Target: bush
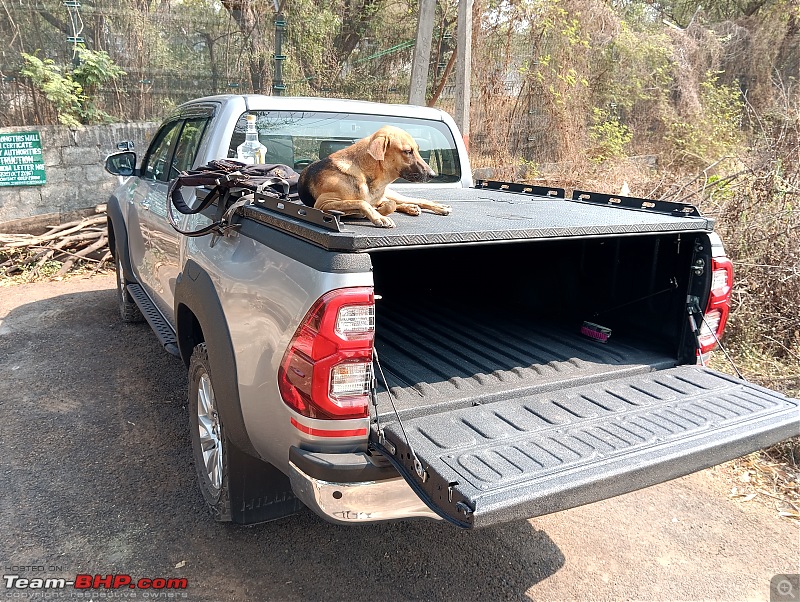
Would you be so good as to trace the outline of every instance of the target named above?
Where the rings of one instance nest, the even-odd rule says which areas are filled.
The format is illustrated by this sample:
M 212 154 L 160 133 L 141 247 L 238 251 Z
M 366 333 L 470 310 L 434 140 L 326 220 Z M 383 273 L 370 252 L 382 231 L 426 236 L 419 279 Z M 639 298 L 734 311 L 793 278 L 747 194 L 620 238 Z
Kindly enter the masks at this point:
M 589 129 L 589 137 L 593 145 L 588 152 L 591 159 L 596 162 L 601 162 L 613 158 L 619 158 L 625 156 L 625 151 L 632 138 L 631 130 L 627 125 L 620 123 L 616 116 L 612 116 L 609 112 L 595 107 L 593 111 L 593 124 Z
M 73 69 L 64 72 L 50 59 L 41 59 L 35 54 L 20 53 L 25 63 L 20 73 L 29 79 L 33 87 L 43 93 L 57 113 L 59 122 L 70 127 L 76 127 L 83 124 L 111 121 L 111 117 L 97 107 L 94 98 L 99 87 L 106 83 L 117 79 L 127 74 L 114 63 L 105 51 L 92 51 L 81 47 L 78 51 L 79 64 Z

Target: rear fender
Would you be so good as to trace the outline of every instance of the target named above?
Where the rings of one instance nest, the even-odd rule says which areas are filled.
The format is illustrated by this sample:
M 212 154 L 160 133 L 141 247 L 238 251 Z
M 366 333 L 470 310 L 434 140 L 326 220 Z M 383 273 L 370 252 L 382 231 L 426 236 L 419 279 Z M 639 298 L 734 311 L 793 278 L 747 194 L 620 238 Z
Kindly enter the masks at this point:
M 238 387 L 236 361 L 226 318 L 214 284 L 207 272 L 194 261 L 188 260 L 177 280 L 175 291 L 175 314 L 177 326 L 177 338 L 181 356 L 187 367 L 194 345 L 200 342 L 197 333 L 192 332 L 193 321 L 186 316 L 193 315 L 202 332 L 202 339 L 206 341 L 218 407 L 229 439 L 242 451 L 255 457 L 259 457 L 249 438 L 242 414 Z

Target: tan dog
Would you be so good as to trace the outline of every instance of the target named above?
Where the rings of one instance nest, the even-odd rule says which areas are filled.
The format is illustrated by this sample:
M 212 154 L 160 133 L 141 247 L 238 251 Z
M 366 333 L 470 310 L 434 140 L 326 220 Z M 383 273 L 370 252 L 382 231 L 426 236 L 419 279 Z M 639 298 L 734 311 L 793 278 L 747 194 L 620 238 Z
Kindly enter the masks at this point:
M 392 126 L 384 126 L 373 134 L 310 165 L 301 173 L 298 183 L 298 193 L 303 203 L 321 210 L 330 210 L 367 217 L 374 225 L 381 227 L 395 227 L 393 220 L 387 216 L 396 210 L 411 215 L 419 215 L 423 209 L 441 215 L 449 215 L 451 207 L 427 200 L 407 197 L 386 189 L 388 185 L 399 177 L 414 182 L 423 182 L 436 174 L 425 162 L 419 154 L 418 145 L 407 132 Z

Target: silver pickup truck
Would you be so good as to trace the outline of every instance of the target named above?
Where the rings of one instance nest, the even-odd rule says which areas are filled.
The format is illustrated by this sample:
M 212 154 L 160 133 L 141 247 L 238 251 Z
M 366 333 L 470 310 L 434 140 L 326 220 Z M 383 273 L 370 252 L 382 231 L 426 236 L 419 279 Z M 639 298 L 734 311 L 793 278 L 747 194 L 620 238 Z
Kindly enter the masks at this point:
M 181 105 L 163 124 L 140 160 L 129 150 L 109 156 L 106 166 L 121 182 L 109 203 L 109 238 L 117 262 L 119 310 L 124 321 L 147 319 L 167 351 L 179 356 L 189 371 L 189 420 L 200 488 L 216 520 L 249 523 L 276 519 L 306 506 L 330 521 L 347 524 L 417 517 L 443 519 L 466 529 L 546 514 L 642 488 L 725 461 L 798 434 L 798 401 L 705 367 L 705 360 L 726 325 L 733 272 L 710 220 L 688 205 L 558 189 L 473 180 L 466 151 L 457 127 L 445 112 L 428 108 L 334 100 L 231 95 L 204 98 Z M 289 165 L 297 171 L 390 123 L 411 133 L 437 176 L 427 184 L 395 183 L 402 192 L 451 204 L 451 216 L 394 214 L 396 229 L 377 228 L 365 220 L 329 215 L 299 204 L 254 198 L 236 210 L 234 227 L 223 236 L 183 237 L 167 220 L 169 182 L 183 172 L 218 158 L 235 158 L 248 114 L 254 114 L 267 162 Z M 218 210 L 213 205 L 205 212 L 182 217 L 181 228 L 191 230 L 209 224 Z

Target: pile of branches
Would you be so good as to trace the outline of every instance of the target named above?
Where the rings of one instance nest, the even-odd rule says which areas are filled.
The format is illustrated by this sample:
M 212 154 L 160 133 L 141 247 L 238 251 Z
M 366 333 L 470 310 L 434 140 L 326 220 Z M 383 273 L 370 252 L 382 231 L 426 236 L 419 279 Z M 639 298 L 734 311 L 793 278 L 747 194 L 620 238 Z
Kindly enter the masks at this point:
M 28 274 L 28 279 L 34 279 L 45 276 L 58 277 L 65 275 L 74 269 L 91 265 L 94 271 L 98 271 L 109 266 L 112 259 L 108 244 L 105 207 L 101 206 L 97 209 L 102 212 L 97 215 L 51 227 L 42 235 L 20 234 L 0 234 L 0 273 L 7 277 Z

